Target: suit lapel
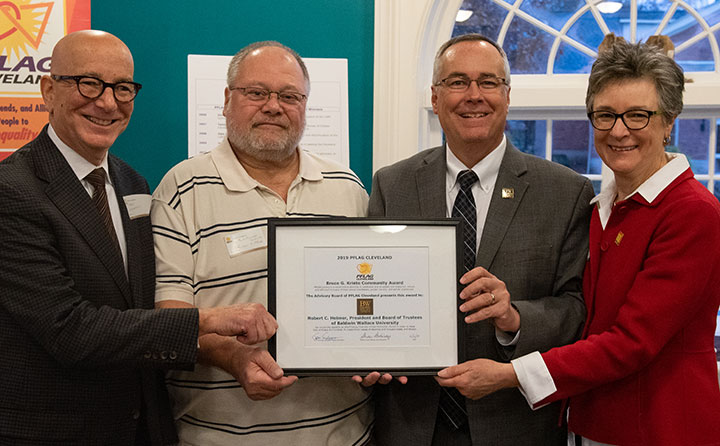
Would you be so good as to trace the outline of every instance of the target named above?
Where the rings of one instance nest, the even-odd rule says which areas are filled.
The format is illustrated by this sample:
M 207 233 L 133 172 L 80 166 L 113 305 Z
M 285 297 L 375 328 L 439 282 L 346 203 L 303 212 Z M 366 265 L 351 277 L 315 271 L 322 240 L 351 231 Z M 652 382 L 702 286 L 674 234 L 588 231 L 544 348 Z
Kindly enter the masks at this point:
M 132 306 L 130 291 L 122 259 L 106 231 L 105 227 L 88 194 L 62 155 L 51 141 L 45 128 L 37 140 L 37 144 L 32 152 L 33 162 L 37 176 L 48 183 L 45 191 L 48 197 L 60 211 L 77 230 L 93 251 L 115 281 L 128 305 Z
M 114 158 L 110 157 L 109 162 L 110 173 L 116 193 L 123 224 L 125 235 L 128 264 L 128 278 L 132 294 L 137 300 L 142 296 L 141 287 L 141 267 L 142 263 L 134 260 L 140 256 L 140 236 L 138 232 L 138 227 L 131 220 L 123 197 L 133 193 L 129 188 L 127 181 L 121 173 L 119 168 Z M 131 305 L 135 308 L 142 308 L 144 303 L 136 301 Z
M 425 158 L 422 165 L 416 172 L 416 182 L 420 211 L 420 216 L 424 218 L 446 218 L 446 199 L 445 174 L 446 170 L 445 151 L 445 147 L 441 146 L 431 150 Z
M 489 268 L 504 238 L 508 228 L 529 185 L 521 177 L 527 170 L 527 166 L 520 152 L 508 141 L 505 153 L 501 164 L 488 211 L 477 255 L 476 264 L 484 267 Z M 513 198 L 503 198 L 503 189 L 513 189 Z

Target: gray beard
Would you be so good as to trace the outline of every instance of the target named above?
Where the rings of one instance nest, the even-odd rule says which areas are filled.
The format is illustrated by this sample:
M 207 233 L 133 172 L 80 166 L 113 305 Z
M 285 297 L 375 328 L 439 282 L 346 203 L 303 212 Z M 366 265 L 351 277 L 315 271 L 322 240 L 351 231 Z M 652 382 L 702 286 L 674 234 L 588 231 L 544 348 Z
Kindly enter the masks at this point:
M 252 132 L 245 132 L 241 131 L 235 126 L 228 123 L 227 130 L 228 140 L 234 149 L 260 161 L 271 162 L 279 162 L 287 159 L 292 156 L 299 143 L 302 136 L 302 131 L 298 133 L 290 131 L 278 139 L 270 141 L 265 141 L 253 135 Z

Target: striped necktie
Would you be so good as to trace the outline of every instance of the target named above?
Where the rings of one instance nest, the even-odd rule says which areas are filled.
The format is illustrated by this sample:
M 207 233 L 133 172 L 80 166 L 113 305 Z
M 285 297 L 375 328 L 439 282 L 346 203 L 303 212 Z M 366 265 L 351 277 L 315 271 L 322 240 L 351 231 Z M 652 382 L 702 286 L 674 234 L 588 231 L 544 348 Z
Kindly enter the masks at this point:
M 471 189 L 474 183 L 478 181 L 477 175 L 471 170 L 463 170 L 458 175 L 457 180 L 461 187 L 453 206 L 452 217 L 459 218 L 463 221 L 463 274 L 474 267 L 476 256 L 476 230 L 477 215 L 475 202 Z M 441 387 L 439 406 L 440 411 L 453 428 L 458 429 L 467 422 L 467 414 L 464 397 L 454 388 Z
M 84 178 L 87 182 L 93 186 L 92 200 L 96 206 L 107 230 L 108 234 L 113 241 L 118 253 L 122 253 L 121 252 L 116 232 L 113 223 L 106 192 L 105 185 L 106 174 L 103 168 L 96 168 Z
M 463 170 L 458 175 L 457 180 L 460 185 L 460 189 L 453 206 L 452 217 L 459 218 L 463 221 L 463 240 L 464 244 L 463 255 L 463 265 L 466 272 L 475 267 L 477 231 L 477 214 L 475 201 L 471 189 L 474 183 L 478 181 L 478 177 L 473 170 Z

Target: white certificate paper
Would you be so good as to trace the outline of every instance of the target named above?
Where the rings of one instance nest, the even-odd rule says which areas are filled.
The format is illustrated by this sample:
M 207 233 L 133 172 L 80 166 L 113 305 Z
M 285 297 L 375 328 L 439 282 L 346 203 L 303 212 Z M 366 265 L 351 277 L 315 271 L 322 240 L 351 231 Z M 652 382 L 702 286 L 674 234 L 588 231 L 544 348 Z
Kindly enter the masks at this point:
M 447 219 L 433 220 L 397 221 L 357 218 L 282 218 L 268 220 L 268 309 L 278 321 L 277 334 L 267 342 L 269 350 L 280 366 L 289 374 L 344 376 L 376 371 L 410 375 L 431 375 L 445 367 L 457 364 L 461 357 L 462 315 L 458 309 L 458 263 L 461 251 L 458 221 Z
M 371 345 L 381 348 L 391 346 L 427 346 L 430 340 L 429 325 L 428 278 L 429 274 L 428 247 L 305 247 L 305 345 L 310 347 Z

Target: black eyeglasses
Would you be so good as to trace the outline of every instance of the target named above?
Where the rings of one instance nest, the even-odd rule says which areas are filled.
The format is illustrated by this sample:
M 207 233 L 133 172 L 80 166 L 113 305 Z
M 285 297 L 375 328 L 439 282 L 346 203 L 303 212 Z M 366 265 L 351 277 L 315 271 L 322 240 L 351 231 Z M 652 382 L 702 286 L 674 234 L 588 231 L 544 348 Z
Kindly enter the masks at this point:
M 476 79 L 471 79 L 466 76 L 454 75 L 438 81 L 435 85 L 442 85 L 451 90 L 460 92 L 468 89 L 472 82 L 476 82 L 479 88 L 486 90 L 494 90 L 501 86 L 506 84 L 506 79 L 490 75 L 486 75 Z
M 96 99 L 101 96 L 108 87 L 112 89 L 114 97 L 118 103 L 127 103 L 133 101 L 142 87 L 141 84 L 134 82 L 125 82 L 109 83 L 95 77 L 87 76 L 51 75 L 51 78 L 57 81 L 75 81 L 79 92 L 84 97 L 90 99 Z
M 282 91 L 274 91 L 258 87 L 227 87 L 231 90 L 239 90 L 243 95 L 251 101 L 265 104 L 264 103 L 268 101 L 272 93 L 276 94 L 279 101 L 288 105 L 297 105 L 305 100 L 307 96 L 298 92 L 288 90 Z
M 629 110 L 623 113 L 615 113 L 608 111 L 597 111 L 589 112 L 587 115 L 593 127 L 598 130 L 605 131 L 611 130 L 619 117 L 626 127 L 631 130 L 640 130 L 648 126 L 650 119 L 653 115 L 660 115 L 661 111 L 654 111 L 639 109 L 633 110 Z

